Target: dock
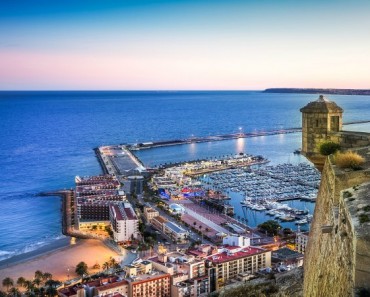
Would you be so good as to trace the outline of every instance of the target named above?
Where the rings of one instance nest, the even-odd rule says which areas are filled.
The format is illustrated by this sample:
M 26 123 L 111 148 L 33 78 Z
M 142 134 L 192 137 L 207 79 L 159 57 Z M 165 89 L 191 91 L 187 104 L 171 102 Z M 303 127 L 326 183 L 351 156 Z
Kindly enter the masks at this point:
M 289 128 L 287 129 L 283 129 L 267 131 L 262 131 L 246 133 L 240 132 L 242 133 L 235 133 L 219 135 L 209 136 L 193 137 L 182 139 L 170 140 L 151 142 L 145 142 L 127 145 L 127 148 L 132 151 L 146 149 L 160 147 L 180 145 L 195 143 L 199 143 L 219 141 L 230 140 L 241 138 L 246 138 L 266 136 L 284 134 L 301 132 L 301 128 Z
M 244 132 L 224 134 L 219 135 L 207 136 L 191 137 L 182 139 L 168 140 L 149 142 L 144 142 L 132 144 L 127 145 L 127 150 L 134 151 L 159 147 L 173 146 L 180 145 L 195 143 L 201 143 L 218 141 L 231 140 L 241 138 L 247 138 L 278 135 L 284 134 L 297 133 L 302 131 L 302 127 L 296 127 L 294 128 L 289 128 L 272 130 L 266 131 L 248 132 L 244 133 Z M 361 124 L 370 123 L 370 120 L 363 120 L 359 121 L 353 121 L 342 124 L 346 125 Z

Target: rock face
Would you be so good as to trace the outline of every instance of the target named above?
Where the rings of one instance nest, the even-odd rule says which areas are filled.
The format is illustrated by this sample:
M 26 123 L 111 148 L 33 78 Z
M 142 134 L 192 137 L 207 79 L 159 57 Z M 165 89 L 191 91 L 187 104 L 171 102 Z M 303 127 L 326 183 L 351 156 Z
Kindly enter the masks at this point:
M 366 159 L 363 169 L 357 171 L 340 169 L 335 165 L 333 155 L 326 158 L 325 165 L 322 172 L 322 177 L 309 237 L 308 246 L 305 254 L 304 277 L 304 296 L 354 296 L 357 289 L 370 290 L 370 223 L 365 221 L 370 217 L 370 146 L 370 134 L 353 132 L 333 131 L 328 130 L 325 136 L 315 129 L 311 129 L 310 124 L 315 125 L 315 122 L 309 121 L 307 128 L 307 139 L 328 139 L 340 143 L 343 148 L 351 148 L 356 151 Z M 312 145 L 306 143 L 306 154 L 310 159 L 310 156 L 318 156 Z M 303 137 L 303 142 L 307 141 Z M 311 158 L 314 162 L 316 158 Z M 304 109 L 303 113 L 308 111 Z

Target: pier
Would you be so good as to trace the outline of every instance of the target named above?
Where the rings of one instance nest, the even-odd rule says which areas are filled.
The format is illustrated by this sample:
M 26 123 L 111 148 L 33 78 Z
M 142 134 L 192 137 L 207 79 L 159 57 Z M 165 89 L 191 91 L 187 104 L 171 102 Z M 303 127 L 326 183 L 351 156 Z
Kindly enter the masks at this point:
M 127 146 L 128 149 L 133 151 L 158 147 L 181 145 L 195 143 L 199 143 L 219 141 L 230 140 L 241 138 L 246 138 L 266 136 L 284 134 L 301 132 L 301 128 L 289 128 L 287 129 L 283 129 L 267 131 L 263 131 L 244 133 L 243 132 L 237 133 L 233 133 L 220 135 L 195 137 L 186 138 L 184 139 L 170 140 L 151 142 L 146 142 L 128 145 Z
M 264 131 L 250 132 L 244 133 L 244 132 L 224 134 L 219 135 L 207 136 L 192 137 L 181 139 L 150 142 L 145 142 L 127 145 L 128 150 L 132 151 L 160 147 L 180 145 L 195 143 L 213 142 L 216 141 L 231 140 L 241 138 L 246 138 L 266 136 L 295 133 L 301 132 L 303 128 L 297 127 L 298 128 L 275 129 L 277 130 Z M 370 120 L 363 120 L 359 121 L 355 121 L 344 123 L 342 125 L 346 125 L 361 124 L 370 123 Z

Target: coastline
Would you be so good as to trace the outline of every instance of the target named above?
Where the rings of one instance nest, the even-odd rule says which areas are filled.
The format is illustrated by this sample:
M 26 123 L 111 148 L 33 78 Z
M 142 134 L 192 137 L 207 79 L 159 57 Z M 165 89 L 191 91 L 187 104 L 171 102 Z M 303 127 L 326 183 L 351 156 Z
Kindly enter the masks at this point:
M 4 260 L 0 261 L 0 270 L 34 259 L 43 256 L 50 254 L 64 248 L 66 248 L 70 246 L 70 237 L 63 237 L 65 238 L 58 239 L 49 244 L 48 244 L 37 249 L 26 253 L 19 254 Z
M 14 280 L 21 276 L 27 279 L 33 279 L 35 270 L 40 270 L 51 273 L 54 280 L 65 281 L 77 276 L 74 271 L 77 264 L 82 261 L 87 264 L 89 273 L 96 273 L 100 269 L 92 269 L 93 265 L 98 263 L 100 266 L 111 257 L 115 258 L 119 262 L 127 257 L 127 253 L 121 256 L 105 245 L 102 241 L 95 239 L 81 239 L 77 240 L 76 244 L 70 245 L 70 238 L 66 237 L 59 240 L 51 244 L 37 250 L 10 258 L 0 262 L 0 281 L 6 277 L 10 277 Z

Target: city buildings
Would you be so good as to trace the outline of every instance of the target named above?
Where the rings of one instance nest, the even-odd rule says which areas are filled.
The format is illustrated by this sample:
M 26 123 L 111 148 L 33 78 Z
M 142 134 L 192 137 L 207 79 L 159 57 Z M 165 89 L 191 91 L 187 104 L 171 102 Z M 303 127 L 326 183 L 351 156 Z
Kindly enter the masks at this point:
M 219 248 L 219 252 L 208 257 L 206 262 L 206 266 L 208 269 L 208 274 L 210 278 L 210 290 L 212 291 L 217 290 L 227 284 L 231 280 L 237 278 L 239 274 L 248 273 L 253 274 L 264 268 L 271 266 L 271 252 L 257 247 L 247 246 L 249 247 L 229 246 L 227 247 Z
M 172 222 L 168 221 L 163 224 L 163 232 L 172 240 L 178 243 L 181 243 L 186 241 L 190 233 L 178 225 Z
M 139 238 L 139 231 L 138 229 L 139 221 L 132 207 L 129 203 L 120 203 L 118 204 L 110 204 L 110 221 L 113 233 L 113 237 L 116 242 L 124 242 Z
M 156 210 L 150 207 L 146 207 L 148 206 L 144 207 L 144 216 L 148 223 L 151 223 L 152 219 L 157 216 L 159 216 L 159 212 Z
M 308 244 L 309 232 L 298 232 L 296 236 L 296 248 L 299 253 L 304 254 L 306 250 L 307 244 Z

